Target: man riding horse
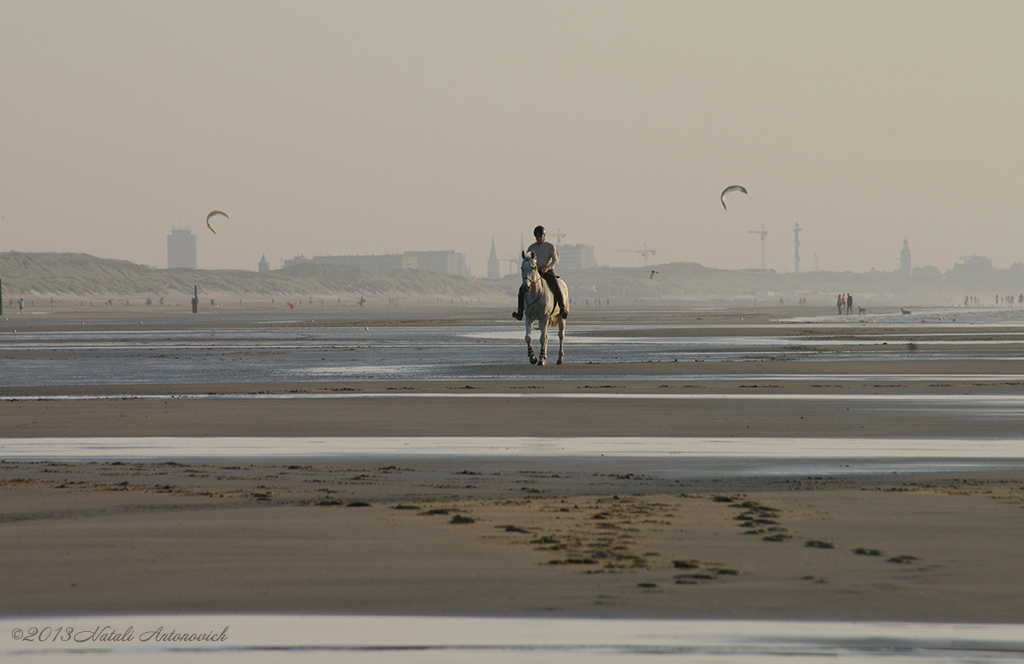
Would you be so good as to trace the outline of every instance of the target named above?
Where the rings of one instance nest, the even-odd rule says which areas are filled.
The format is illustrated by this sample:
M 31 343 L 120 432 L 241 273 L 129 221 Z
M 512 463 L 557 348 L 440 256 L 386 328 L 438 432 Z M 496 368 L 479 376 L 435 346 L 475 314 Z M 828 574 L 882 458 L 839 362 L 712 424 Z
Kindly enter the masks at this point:
M 527 249 L 527 253 L 533 252 L 536 258 L 539 272 L 548 284 L 556 299 L 560 310 L 561 319 L 566 319 L 568 314 L 558 282 L 558 277 L 554 274 L 553 269 L 558 263 L 558 252 L 554 245 L 546 241 L 545 230 L 543 226 L 537 226 L 534 230 L 536 242 Z M 518 309 L 511 315 L 517 320 L 523 320 L 524 299 L 526 291 L 526 286 L 522 285 L 519 290 L 518 297 Z

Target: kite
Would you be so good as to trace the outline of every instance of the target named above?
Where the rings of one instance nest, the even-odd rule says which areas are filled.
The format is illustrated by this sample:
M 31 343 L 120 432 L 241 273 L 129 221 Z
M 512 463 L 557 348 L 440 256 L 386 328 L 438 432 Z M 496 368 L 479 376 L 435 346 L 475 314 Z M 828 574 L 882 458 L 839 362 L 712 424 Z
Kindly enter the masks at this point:
M 206 219 L 206 223 L 208 227 L 215 235 L 217 234 L 210 224 L 210 218 L 216 215 L 220 215 L 226 217 L 224 218 L 229 218 L 228 215 L 223 212 L 215 210 L 208 214 Z
M 732 192 L 737 191 L 747 194 L 747 190 L 742 186 L 738 185 L 734 185 L 726 188 L 723 191 L 720 198 L 723 206 L 723 208 L 727 210 L 724 200 L 724 196 L 728 193 Z

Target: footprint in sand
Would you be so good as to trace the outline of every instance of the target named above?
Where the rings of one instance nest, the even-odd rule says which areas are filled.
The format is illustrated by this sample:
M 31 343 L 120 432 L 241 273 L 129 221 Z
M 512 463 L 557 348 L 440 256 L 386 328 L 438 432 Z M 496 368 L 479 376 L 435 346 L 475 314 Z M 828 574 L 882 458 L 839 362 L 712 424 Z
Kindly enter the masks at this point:
M 740 575 L 740 571 L 726 566 L 720 563 L 711 563 L 693 559 L 671 561 L 676 569 L 693 570 L 688 573 L 678 574 L 673 577 L 675 584 L 684 585 L 693 585 L 698 584 L 702 581 L 709 581 L 719 579 L 723 577 Z
M 712 498 L 717 502 L 731 502 L 730 507 L 746 510 L 733 518 L 740 523 L 740 527 L 746 528 L 745 534 L 762 535 L 769 533 L 776 533 L 762 538 L 767 541 L 780 542 L 792 537 L 784 534 L 787 528 L 782 527 L 777 519 L 781 513 L 778 509 L 752 501 L 735 502 L 735 500 L 722 500 L 722 496 L 716 496 Z

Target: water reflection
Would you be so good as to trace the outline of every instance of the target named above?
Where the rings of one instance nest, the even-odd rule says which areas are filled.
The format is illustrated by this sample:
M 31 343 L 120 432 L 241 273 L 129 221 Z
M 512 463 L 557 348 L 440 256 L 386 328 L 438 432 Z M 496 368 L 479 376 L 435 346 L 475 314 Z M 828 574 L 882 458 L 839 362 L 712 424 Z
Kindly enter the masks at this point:
M 383 616 L 291 616 L 222 614 L 218 615 L 150 615 L 0 620 L 0 633 L 5 635 L 0 654 L 6 661 L 43 662 L 215 662 L 224 664 L 266 662 L 371 662 L 391 664 L 418 662 L 552 662 L 556 663 L 661 661 L 714 662 L 729 664 L 782 661 L 822 661 L 946 663 L 1019 661 L 1024 654 L 1024 628 L 1016 625 L 751 621 L 720 621 L 419 617 Z M 198 640 L 172 640 L 169 635 Z

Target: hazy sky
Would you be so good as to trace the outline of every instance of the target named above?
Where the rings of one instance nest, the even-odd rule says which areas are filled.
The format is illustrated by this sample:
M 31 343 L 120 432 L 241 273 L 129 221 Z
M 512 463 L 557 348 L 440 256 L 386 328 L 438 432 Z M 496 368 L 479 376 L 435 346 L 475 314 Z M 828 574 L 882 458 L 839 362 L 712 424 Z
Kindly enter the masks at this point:
M 198 234 L 200 267 L 253 269 L 264 252 L 275 269 L 284 257 L 450 249 L 464 253 L 475 276 L 484 276 L 493 235 L 501 258 L 510 258 L 537 223 L 565 232 L 562 244 L 590 244 L 602 265 L 639 266 L 643 247 L 657 250 L 650 263 L 690 261 L 721 268 L 760 267 L 760 224 L 767 230 L 767 268 L 793 271 L 793 224 L 801 224 L 801 271 L 822 270 L 894 270 L 906 235 L 915 264 L 948 270 L 962 255 L 987 255 L 998 268 L 1024 260 L 1024 84 L 1024 2 L 857 1 L 641 2 L 420 1 L 156 2 L 0 0 L 0 250 L 82 252 L 166 268 L 166 236 L 180 224 Z M 744 184 L 750 195 L 732 194 L 727 213 L 718 200 L 722 188 Z M 212 209 L 227 211 L 214 236 L 204 225 Z

